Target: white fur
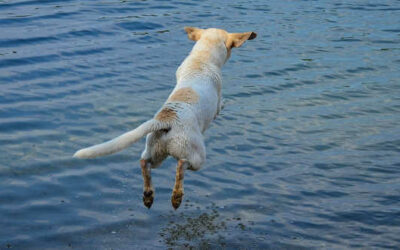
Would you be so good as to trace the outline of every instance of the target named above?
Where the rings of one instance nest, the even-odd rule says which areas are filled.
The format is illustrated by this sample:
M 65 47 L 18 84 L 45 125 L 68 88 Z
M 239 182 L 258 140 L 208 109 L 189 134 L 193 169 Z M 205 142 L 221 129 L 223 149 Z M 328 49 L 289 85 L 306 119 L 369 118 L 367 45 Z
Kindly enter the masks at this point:
M 137 128 L 111 140 L 97 145 L 92 146 L 88 148 L 82 149 L 76 152 L 73 157 L 80 158 L 93 158 L 114 153 L 120 151 L 134 143 L 145 135 L 151 132 L 159 130 L 167 127 L 166 124 L 161 123 L 153 119 L 151 119 L 141 125 Z
M 137 128 L 118 137 L 110 141 L 77 151 L 74 156 L 80 158 L 91 158 L 103 155 L 114 153 L 127 147 L 138 140 L 143 136 L 147 134 L 146 143 L 146 147 L 142 154 L 142 159 L 150 162 L 152 168 L 158 167 L 165 158 L 170 155 L 177 159 L 184 159 L 190 163 L 189 169 L 198 170 L 205 161 L 206 153 L 204 144 L 203 133 L 209 126 L 212 120 L 217 116 L 221 109 L 221 68 L 229 57 L 230 51 L 225 45 L 226 37 L 227 32 L 215 29 L 202 30 L 201 39 L 197 41 L 190 54 L 179 67 L 176 73 L 177 83 L 170 97 L 178 90 L 184 87 L 189 87 L 197 93 L 198 101 L 194 103 L 188 103 L 177 101 L 167 101 L 160 110 L 167 108 L 176 112 L 176 119 L 164 122 L 156 120 L 157 115 L 152 119 L 144 123 Z M 209 55 L 205 61 L 203 60 L 201 66 L 203 70 L 193 70 L 193 63 L 205 54 Z

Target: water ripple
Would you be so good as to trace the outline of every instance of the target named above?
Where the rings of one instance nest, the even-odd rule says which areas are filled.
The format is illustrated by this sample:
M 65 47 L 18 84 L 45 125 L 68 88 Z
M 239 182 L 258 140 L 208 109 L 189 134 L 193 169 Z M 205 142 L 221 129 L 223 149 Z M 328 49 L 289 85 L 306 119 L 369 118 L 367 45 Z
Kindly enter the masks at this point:
M 358 1 L 353 3 L 291 2 L 217 2 L 109 1 L 105 2 L 20 0 L 0 2 L 0 144 L 2 148 L 0 162 L 0 248 L 31 249 L 63 249 L 78 248 L 114 249 L 213 248 L 296 249 L 325 248 L 395 248 L 399 245 L 400 163 L 399 112 L 399 31 L 396 21 L 397 2 L 369 3 Z M 139 161 L 144 139 L 123 152 L 95 160 L 76 160 L 70 156 L 79 148 L 102 142 L 134 128 L 154 115 L 175 85 L 175 70 L 193 46 L 182 29 L 186 25 L 202 27 L 220 27 L 235 32 L 256 31 L 259 37 L 234 50 L 223 70 L 225 107 L 204 136 L 207 147 L 207 161 L 198 172 L 185 171 L 185 199 L 177 212 L 171 208 L 170 201 L 175 175 L 176 160 L 168 158 L 161 167 L 151 172 L 156 194 L 153 207 L 149 210 L 142 205 L 142 182 Z

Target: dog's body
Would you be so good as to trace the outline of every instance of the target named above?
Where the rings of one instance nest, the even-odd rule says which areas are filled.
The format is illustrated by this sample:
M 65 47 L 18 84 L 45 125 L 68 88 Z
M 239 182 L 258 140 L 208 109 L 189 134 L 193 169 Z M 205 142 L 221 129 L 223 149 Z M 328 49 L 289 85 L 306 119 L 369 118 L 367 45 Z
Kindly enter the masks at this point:
M 177 82 L 176 86 L 163 106 L 152 119 L 144 123 L 137 128 L 118 137 L 108 142 L 80 150 L 73 156 L 80 158 L 92 158 L 117 152 L 127 147 L 147 134 L 146 147 L 142 154 L 141 164 L 144 181 L 144 203 L 149 209 L 152 204 L 154 196 L 154 189 L 151 182 L 150 169 L 158 167 L 169 154 L 178 160 L 175 186 L 172 197 L 172 204 L 176 210 L 179 206 L 183 196 L 183 179 L 184 169 L 199 170 L 205 160 L 206 154 L 203 136 L 204 132 L 219 113 L 222 107 L 221 96 L 221 68 L 229 57 L 232 47 L 239 47 L 247 40 L 253 39 L 257 36 L 254 32 L 238 33 L 231 33 L 218 29 L 200 29 L 186 26 L 185 30 L 188 34 L 189 39 L 197 41 L 190 54 L 179 67 L 176 73 Z

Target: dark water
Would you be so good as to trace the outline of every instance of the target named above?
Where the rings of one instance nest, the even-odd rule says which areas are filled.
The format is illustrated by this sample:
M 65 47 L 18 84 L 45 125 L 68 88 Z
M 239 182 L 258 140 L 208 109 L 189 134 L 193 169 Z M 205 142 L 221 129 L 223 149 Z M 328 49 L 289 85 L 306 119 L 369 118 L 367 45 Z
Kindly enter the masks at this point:
M 0 248 L 59 249 L 79 248 L 110 249 L 186 247 L 224 248 L 394 248 L 400 245 L 400 1 L 395 1 L 300 1 L 184 1 L 26 1 L 0 1 Z M 138 162 L 145 140 L 114 156 L 91 160 L 77 160 L 70 157 L 79 148 L 102 142 L 137 126 L 151 117 L 164 101 L 175 84 L 175 70 L 193 45 L 182 31 L 184 25 L 224 28 L 233 32 L 256 31 L 259 36 L 235 51 L 223 71 L 225 109 L 206 134 L 207 161 L 201 171 L 187 173 L 185 177 L 185 199 L 178 211 L 173 211 L 170 199 L 175 173 L 175 161 L 170 159 L 152 173 L 157 195 L 150 211 L 142 205 L 142 179 Z

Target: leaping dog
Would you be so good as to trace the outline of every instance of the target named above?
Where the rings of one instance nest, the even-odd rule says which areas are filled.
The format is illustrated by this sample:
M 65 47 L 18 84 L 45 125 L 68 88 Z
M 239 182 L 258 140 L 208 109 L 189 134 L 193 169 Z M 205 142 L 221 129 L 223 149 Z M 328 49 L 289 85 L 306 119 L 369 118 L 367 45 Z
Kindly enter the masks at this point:
M 247 40 L 251 40 L 257 37 L 255 32 L 235 33 L 229 33 L 225 30 L 213 28 L 203 29 L 192 27 L 185 27 L 189 40 L 197 41 L 190 53 L 179 67 L 176 73 L 177 83 L 167 100 L 153 118 L 145 122 L 135 129 L 107 142 L 79 150 L 73 156 L 79 158 L 92 158 L 111 154 L 123 150 L 146 135 L 146 146 L 141 156 L 140 162 L 144 183 L 143 201 L 145 206 L 150 208 L 153 202 L 155 192 L 151 180 L 151 169 L 159 166 L 166 157 L 171 156 L 178 160 L 175 183 L 171 198 L 172 206 L 176 209 L 180 206 L 184 192 L 183 185 L 184 171 L 188 169 L 196 171 L 200 169 L 205 160 L 206 156 L 203 134 L 222 109 L 221 92 L 222 85 L 221 76 L 221 68 L 230 57 L 232 48 L 239 47 Z

